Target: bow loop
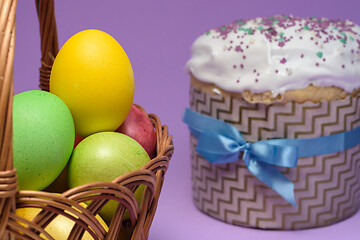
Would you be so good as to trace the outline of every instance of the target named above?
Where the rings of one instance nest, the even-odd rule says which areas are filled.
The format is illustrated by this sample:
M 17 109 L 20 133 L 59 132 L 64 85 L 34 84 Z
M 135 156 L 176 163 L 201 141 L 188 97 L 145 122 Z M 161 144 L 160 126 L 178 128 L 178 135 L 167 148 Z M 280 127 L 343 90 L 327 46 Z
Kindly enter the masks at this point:
M 239 157 L 239 153 L 242 146 L 236 141 L 230 138 L 220 135 L 213 131 L 208 131 L 200 134 L 198 138 L 198 144 L 197 142 L 196 152 L 197 152 L 209 161 L 213 163 L 227 163 L 236 161 Z

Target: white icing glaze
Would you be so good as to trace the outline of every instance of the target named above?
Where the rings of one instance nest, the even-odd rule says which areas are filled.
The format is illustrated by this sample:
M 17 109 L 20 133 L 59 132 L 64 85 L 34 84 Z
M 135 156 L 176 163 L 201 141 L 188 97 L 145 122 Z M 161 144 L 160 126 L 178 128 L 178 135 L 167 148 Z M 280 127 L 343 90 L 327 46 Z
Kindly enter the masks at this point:
M 238 92 L 249 90 L 254 93 L 259 93 L 270 90 L 274 95 L 293 89 L 302 89 L 311 84 L 315 86 L 337 86 L 348 92 L 360 88 L 360 27 L 349 21 L 331 21 L 327 19 L 303 18 L 280 16 L 275 16 L 270 18 L 258 18 L 242 22 L 240 21 L 211 30 L 197 38 L 192 47 L 192 56 L 186 65 L 186 69 L 194 75 L 198 80 L 215 84 L 226 91 Z

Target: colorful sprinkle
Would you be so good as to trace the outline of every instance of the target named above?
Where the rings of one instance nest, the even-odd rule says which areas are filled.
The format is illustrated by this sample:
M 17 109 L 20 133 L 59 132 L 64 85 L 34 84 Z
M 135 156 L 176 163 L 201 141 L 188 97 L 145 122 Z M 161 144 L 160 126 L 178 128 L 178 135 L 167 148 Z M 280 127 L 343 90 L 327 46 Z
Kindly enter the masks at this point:
M 254 31 L 255 30 L 253 30 L 250 28 L 240 28 L 237 30 L 246 32 L 250 35 L 252 35 Z
M 324 53 L 320 51 L 315 54 L 320 58 L 322 58 L 323 54 Z
M 266 41 L 280 48 L 286 49 L 287 46 L 291 47 L 294 42 L 301 45 L 301 41 L 305 41 L 312 45 L 313 49 L 318 49 L 308 53 L 307 59 L 304 59 L 304 53 L 299 53 L 300 58 L 305 60 L 318 59 L 317 62 L 311 62 L 317 66 L 327 67 L 334 62 L 327 55 L 327 44 L 337 44 L 334 51 L 340 54 L 345 54 L 352 53 L 352 59 L 342 62 L 348 64 L 355 64 L 356 57 L 355 52 L 359 54 L 360 46 L 359 31 L 355 28 L 357 25 L 350 21 L 336 20 L 331 20 L 324 18 L 303 18 L 291 16 L 278 15 L 266 18 L 259 18 L 247 20 L 239 20 L 227 25 L 205 32 L 205 35 L 219 40 L 224 39 L 225 50 L 235 52 L 239 52 L 239 58 L 243 59 L 241 64 L 233 63 L 229 67 L 244 69 L 244 64 L 247 57 L 251 57 L 250 52 L 253 47 L 254 41 L 260 41 L 259 35 Z M 278 61 L 286 67 L 290 58 L 284 55 Z M 258 77 L 260 74 L 260 69 L 253 69 L 253 71 Z M 344 69 L 346 64 L 338 64 Z M 275 69 L 275 73 L 279 74 L 279 69 Z M 236 36 L 229 37 L 233 32 Z M 252 39 L 248 35 L 255 35 Z M 287 70 L 287 74 L 293 70 Z M 309 43 L 309 39 L 313 42 Z M 260 80 L 256 78 L 256 82 Z M 238 40 L 234 41 L 237 37 Z

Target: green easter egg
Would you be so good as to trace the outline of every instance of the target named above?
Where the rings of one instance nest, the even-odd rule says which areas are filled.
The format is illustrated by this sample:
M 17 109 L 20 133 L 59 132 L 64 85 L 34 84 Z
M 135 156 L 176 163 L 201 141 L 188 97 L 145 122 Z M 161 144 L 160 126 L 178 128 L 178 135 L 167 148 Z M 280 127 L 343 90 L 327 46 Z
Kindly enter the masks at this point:
M 62 171 L 66 165 L 71 155 L 74 143 L 75 136 L 75 132 L 73 119 L 69 109 L 63 101 L 55 95 L 48 92 L 37 90 L 31 90 L 15 95 L 13 101 L 13 147 L 14 167 L 16 167 L 19 186 L 19 190 L 41 190 L 47 187 Z
M 85 138 L 74 150 L 68 165 L 68 181 L 70 187 L 74 187 L 88 183 L 95 182 L 110 182 L 119 176 L 134 170 L 141 169 L 150 159 L 150 158 L 144 148 L 135 140 L 123 134 L 115 132 L 99 132 Z M 107 222 L 109 222 L 116 208 L 117 204 L 111 200 L 100 212 L 100 216 Z M 144 189 L 142 184 L 135 193 L 138 203 L 140 202 Z

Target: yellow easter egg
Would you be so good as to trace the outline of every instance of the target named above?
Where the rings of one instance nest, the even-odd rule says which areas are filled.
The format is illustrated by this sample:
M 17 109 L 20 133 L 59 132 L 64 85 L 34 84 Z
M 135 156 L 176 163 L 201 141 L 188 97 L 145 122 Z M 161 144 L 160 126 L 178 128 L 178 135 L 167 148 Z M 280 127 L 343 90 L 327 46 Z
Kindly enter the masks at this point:
M 125 119 L 130 110 L 134 96 L 134 79 L 132 67 L 129 58 L 119 43 L 110 35 L 102 31 L 90 29 L 78 33 L 72 36 L 63 46 L 56 57 L 52 69 L 50 79 L 50 92 L 56 95 L 66 103 L 72 113 L 75 125 L 75 130 L 77 135 L 84 137 L 97 132 L 108 131 L 113 131 L 117 129 Z
M 45 227 L 45 231 L 51 235 L 55 239 L 67 239 L 75 223 L 75 222 L 64 216 L 60 214 L 48 225 Z M 16 208 L 16 215 L 20 216 L 27 220 L 31 221 L 41 212 L 41 208 Z M 99 222 L 106 232 L 109 228 L 102 218 L 98 215 L 94 216 Z M 93 240 L 93 238 L 89 232 L 86 230 L 81 240 Z M 87 205 L 84 203 L 80 203 L 81 206 L 86 208 Z M 71 213 L 64 211 L 74 217 L 77 217 Z M 45 238 L 44 234 L 40 234 L 40 237 Z M 20 222 L 20 224 L 26 226 L 26 225 Z

